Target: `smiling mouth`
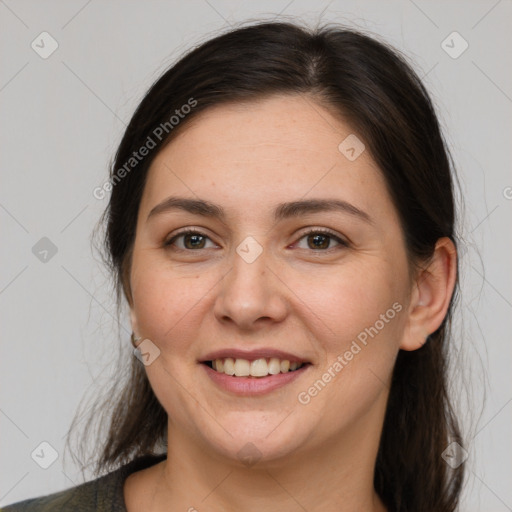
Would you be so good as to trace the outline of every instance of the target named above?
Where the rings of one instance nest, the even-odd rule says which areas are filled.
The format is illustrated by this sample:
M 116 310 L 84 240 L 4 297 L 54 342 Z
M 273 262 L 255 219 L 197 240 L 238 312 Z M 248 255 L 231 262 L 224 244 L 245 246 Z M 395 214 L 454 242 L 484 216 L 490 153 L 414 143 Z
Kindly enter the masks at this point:
M 224 374 L 235 377 L 253 377 L 258 378 L 285 373 L 293 372 L 309 364 L 308 362 L 299 362 L 276 358 L 261 358 L 251 361 L 240 358 L 231 358 L 226 358 L 218 359 L 202 362 L 218 373 Z

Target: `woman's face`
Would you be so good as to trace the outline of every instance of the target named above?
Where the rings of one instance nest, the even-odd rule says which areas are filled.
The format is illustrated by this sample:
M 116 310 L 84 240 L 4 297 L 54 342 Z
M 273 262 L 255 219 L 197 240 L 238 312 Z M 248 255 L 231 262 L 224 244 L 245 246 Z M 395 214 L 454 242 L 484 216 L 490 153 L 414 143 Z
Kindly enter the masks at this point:
M 379 170 L 347 126 L 308 96 L 276 96 L 259 102 L 216 107 L 200 114 L 182 133 L 159 153 L 151 166 L 140 206 L 130 278 L 133 301 L 131 312 L 134 331 L 145 340 L 146 371 L 155 394 L 169 415 L 169 435 L 190 441 L 212 455 L 242 460 L 245 456 L 276 462 L 281 458 L 316 452 L 334 445 L 352 449 L 355 439 L 378 443 L 394 361 L 404 337 L 410 290 L 407 256 L 399 220 Z M 205 362 L 215 358 L 223 362 L 218 364 L 217 372 Z M 286 360 L 304 365 L 290 373 Z M 190 229 L 200 234 L 182 234 Z

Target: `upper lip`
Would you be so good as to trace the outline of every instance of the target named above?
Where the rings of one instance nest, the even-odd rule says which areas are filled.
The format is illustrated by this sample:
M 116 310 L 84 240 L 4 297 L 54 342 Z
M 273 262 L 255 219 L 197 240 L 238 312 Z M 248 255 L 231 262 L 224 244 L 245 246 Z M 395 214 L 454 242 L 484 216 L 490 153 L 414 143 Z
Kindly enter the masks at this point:
M 199 361 L 201 362 L 212 361 L 216 359 L 232 358 L 235 359 L 245 359 L 251 361 L 262 358 L 277 358 L 281 360 L 288 360 L 291 362 L 306 363 L 308 361 L 296 355 L 283 351 L 272 348 L 260 348 L 251 350 L 247 350 L 232 348 L 227 348 L 208 353 Z

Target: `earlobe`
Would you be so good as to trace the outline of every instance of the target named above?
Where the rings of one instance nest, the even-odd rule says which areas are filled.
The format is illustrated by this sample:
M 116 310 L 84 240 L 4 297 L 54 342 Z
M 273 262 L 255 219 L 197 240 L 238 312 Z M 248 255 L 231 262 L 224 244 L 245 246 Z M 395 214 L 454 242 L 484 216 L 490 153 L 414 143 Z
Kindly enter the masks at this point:
M 138 335 L 138 326 L 137 319 L 133 306 L 130 306 L 130 315 L 131 325 L 132 331 L 136 334 L 134 335 Z
M 139 342 L 142 338 L 139 334 L 138 324 L 135 312 L 134 311 L 133 306 L 130 306 L 130 314 L 132 330 L 131 337 L 131 341 L 132 345 L 134 348 L 138 348 Z
M 421 270 L 416 278 L 409 308 L 409 316 L 400 347 L 401 349 L 411 351 L 421 348 L 428 340 L 428 336 L 440 327 L 447 313 L 456 282 L 457 262 L 457 253 L 454 243 L 446 236 L 437 241 L 433 255 L 427 267 Z

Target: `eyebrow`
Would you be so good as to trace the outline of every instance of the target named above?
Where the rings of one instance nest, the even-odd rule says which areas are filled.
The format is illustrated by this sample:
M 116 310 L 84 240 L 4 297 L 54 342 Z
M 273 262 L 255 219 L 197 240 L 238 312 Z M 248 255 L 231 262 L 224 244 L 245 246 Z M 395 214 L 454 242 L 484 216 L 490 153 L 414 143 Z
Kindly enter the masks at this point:
M 302 215 L 321 212 L 331 212 L 335 211 L 345 213 L 358 218 L 370 224 L 374 224 L 372 218 L 364 211 L 346 201 L 337 199 L 310 199 L 308 200 L 301 200 L 283 203 L 278 204 L 274 210 L 274 220 L 278 221 L 290 218 L 298 217 Z M 174 196 L 170 196 L 153 208 L 148 215 L 147 220 L 159 214 L 175 210 L 180 210 L 205 217 L 218 219 L 225 222 L 226 214 L 224 210 L 221 206 L 208 201 Z

